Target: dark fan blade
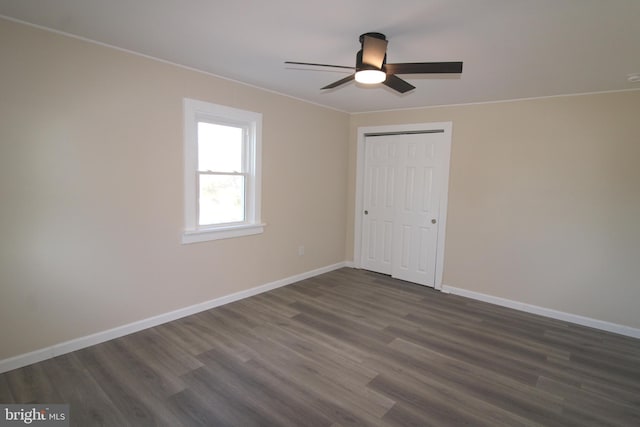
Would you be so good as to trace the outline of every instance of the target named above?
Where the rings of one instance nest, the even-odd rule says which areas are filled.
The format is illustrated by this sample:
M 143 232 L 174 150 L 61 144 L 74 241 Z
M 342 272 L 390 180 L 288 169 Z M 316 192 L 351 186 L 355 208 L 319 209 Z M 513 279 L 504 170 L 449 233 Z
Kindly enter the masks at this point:
M 385 56 L 388 42 L 385 40 L 365 35 L 363 37 L 363 49 L 362 60 L 363 64 L 369 65 L 377 69 L 381 69 Z
M 313 63 L 299 62 L 289 61 L 285 61 L 285 64 L 302 65 L 313 66 L 330 67 L 335 68 L 348 69 L 352 70 L 356 67 L 325 64 Z
M 334 88 L 351 81 L 355 79 L 355 74 L 352 74 L 352 75 L 337 81 L 326 86 L 321 88 L 322 89 L 329 89 Z
M 415 88 L 415 87 L 404 80 L 392 74 L 388 74 L 384 83 L 387 86 L 401 93 L 405 93 Z
M 385 69 L 387 73 L 396 74 L 413 74 L 436 73 L 462 73 L 462 62 L 427 62 L 423 63 L 408 63 L 386 64 Z

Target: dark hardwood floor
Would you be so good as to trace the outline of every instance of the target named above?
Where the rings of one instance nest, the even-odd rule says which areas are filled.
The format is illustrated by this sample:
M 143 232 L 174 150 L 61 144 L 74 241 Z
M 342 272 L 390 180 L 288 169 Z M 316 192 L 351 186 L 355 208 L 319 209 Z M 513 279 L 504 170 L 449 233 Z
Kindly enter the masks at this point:
M 70 403 L 72 426 L 356 426 L 532 426 L 640 426 L 640 341 L 455 296 L 362 270 L 342 269 L 205 312 L 0 375 L 0 403 Z

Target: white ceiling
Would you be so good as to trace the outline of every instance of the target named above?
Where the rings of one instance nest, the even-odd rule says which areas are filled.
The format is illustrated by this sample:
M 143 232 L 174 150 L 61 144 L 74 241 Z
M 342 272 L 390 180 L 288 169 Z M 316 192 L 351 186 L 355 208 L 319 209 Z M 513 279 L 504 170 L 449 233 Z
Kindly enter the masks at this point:
M 640 72 L 640 0 L 264 0 L 0 0 L 1 15 L 180 64 L 347 112 L 359 112 L 617 90 L 640 89 L 640 83 L 629 83 L 626 75 Z M 388 62 L 465 61 L 462 76 L 402 76 L 417 88 L 402 95 L 383 86 L 365 87 L 352 83 L 330 91 L 323 91 L 319 88 L 348 75 L 342 71 L 285 66 L 285 60 L 354 66 L 359 34 L 372 31 L 383 32 L 388 38 Z

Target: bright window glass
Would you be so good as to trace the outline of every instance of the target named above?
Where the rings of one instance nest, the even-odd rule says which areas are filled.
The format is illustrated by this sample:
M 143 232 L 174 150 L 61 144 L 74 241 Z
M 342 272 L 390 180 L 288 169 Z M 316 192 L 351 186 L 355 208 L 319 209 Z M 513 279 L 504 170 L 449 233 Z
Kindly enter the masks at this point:
M 198 122 L 198 171 L 205 171 L 230 172 L 243 172 L 243 137 L 244 129 L 240 127 L 222 125 L 205 122 Z
M 245 149 L 245 129 L 241 127 L 203 122 L 198 122 L 198 226 L 225 224 L 245 222 L 246 217 L 245 204 L 246 192 L 246 162 L 244 157 Z
M 245 177 L 241 175 L 231 175 L 199 174 L 199 226 L 241 222 L 245 222 Z

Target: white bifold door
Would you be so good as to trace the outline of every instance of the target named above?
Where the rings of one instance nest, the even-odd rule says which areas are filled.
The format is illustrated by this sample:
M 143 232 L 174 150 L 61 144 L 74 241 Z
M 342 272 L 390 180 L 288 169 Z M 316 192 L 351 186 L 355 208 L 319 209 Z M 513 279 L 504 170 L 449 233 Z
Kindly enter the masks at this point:
M 447 190 L 442 188 L 445 156 L 442 132 L 366 136 L 363 198 L 361 263 L 362 268 L 390 275 L 396 278 L 434 287 L 437 254 L 440 192 Z

